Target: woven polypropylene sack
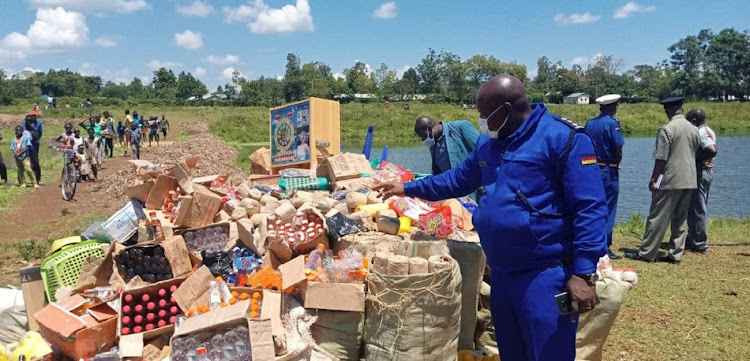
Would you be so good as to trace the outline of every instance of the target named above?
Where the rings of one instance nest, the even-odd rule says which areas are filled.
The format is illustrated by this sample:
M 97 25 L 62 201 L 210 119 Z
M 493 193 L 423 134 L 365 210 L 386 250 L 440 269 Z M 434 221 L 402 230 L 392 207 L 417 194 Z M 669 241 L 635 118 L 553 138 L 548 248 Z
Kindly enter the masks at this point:
M 607 338 L 619 312 L 620 307 L 624 298 L 632 286 L 631 283 L 614 279 L 615 278 L 605 277 L 596 283 L 597 292 L 600 302 L 593 310 L 583 314 L 580 316 L 576 338 L 576 360 L 585 361 L 598 361 L 602 360 L 602 350 Z
M 388 251 L 393 252 L 397 249 L 399 244 L 403 240 L 398 236 L 385 234 L 378 232 L 362 232 L 356 234 L 346 235 L 333 244 L 332 249 L 336 252 L 348 249 L 356 250 L 369 259 L 371 259 L 375 251 Z
M 462 298 L 461 326 L 458 345 L 460 350 L 466 349 L 471 350 L 475 350 L 474 341 L 474 335 L 477 325 L 477 315 L 479 294 L 484 273 L 485 263 L 485 255 L 479 243 L 448 240 L 446 242 L 451 256 L 457 261 L 461 272 L 462 280 L 461 290 Z
M 359 360 L 363 338 L 364 316 L 364 312 L 351 312 L 324 310 L 320 309 L 311 312 L 318 318 L 311 328 L 311 332 L 314 340 L 320 347 L 341 360 Z
M 452 267 L 435 273 L 401 276 L 390 276 L 372 272 L 367 277 L 368 291 L 366 306 L 364 341 L 364 359 L 369 361 L 416 360 L 443 360 L 448 361 L 457 359 L 458 340 L 461 312 L 461 276 L 457 261 L 451 259 Z

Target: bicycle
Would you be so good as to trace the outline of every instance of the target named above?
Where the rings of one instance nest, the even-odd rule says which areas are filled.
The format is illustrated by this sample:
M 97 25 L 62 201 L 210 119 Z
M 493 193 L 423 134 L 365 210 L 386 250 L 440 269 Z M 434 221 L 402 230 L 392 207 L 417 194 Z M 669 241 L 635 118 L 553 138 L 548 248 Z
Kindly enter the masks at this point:
M 76 165 L 76 157 L 75 152 L 72 148 L 64 146 L 58 147 L 53 147 L 53 149 L 62 153 L 64 157 L 64 165 L 61 176 L 61 186 L 62 196 L 64 200 L 68 201 L 72 200 L 75 194 L 77 183 L 79 177 Z

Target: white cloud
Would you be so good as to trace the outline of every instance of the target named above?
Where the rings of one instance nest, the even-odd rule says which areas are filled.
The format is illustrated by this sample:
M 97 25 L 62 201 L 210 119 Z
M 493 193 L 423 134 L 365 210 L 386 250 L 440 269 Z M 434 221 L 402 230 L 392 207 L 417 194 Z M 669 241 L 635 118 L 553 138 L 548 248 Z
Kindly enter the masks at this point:
M 276 78 L 276 80 L 281 81 L 284 79 L 284 76 L 280 75 L 278 75 L 274 78 Z M 334 74 L 334 78 L 336 75 L 337 74 Z
M 148 76 L 140 76 L 139 78 L 143 84 L 144 85 L 148 85 L 152 82 L 152 78 Z
M 265 4 L 263 0 L 254 0 L 247 5 L 243 5 L 234 8 L 230 7 L 223 7 L 224 15 L 227 22 L 246 22 L 252 33 L 258 34 L 277 33 L 308 32 L 314 31 L 314 25 L 308 0 L 296 0 L 295 5 L 288 4 L 278 8 L 272 8 Z
M 227 54 L 225 57 L 211 55 L 207 57 L 202 59 L 202 61 L 218 65 L 225 65 L 236 64 L 240 62 L 240 57 L 236 55 L 231 54 Z
M 22 71 L 30 71 L 34 73 L 43 72 L 41 69 L 31 67 L 27 66 L 25 67 L 24 67 Z
M 96 75 L 96 66 L 93 64 L 87 62 L 80 65 L 78 72 L 82 75 L 85 76 L 92 76 Z
M 333 73 L 333 77 L 336 79 L 345 79 L 345 75 L 344 74 L 340 72 L 335 72 L 337 73 Z M 279 80 L 281 80 L 280 78 Z
M 113 71 L 105 71 L 102 76 L 105 81 L 109 80 L 117 84 L 124 83 L 128 84 L 132 81 L 132 77 L 128 68 L 124 68 L 119 70 Z
M 186 49 L 193 50 L 199 49 L 203 47 L 202 34 L 194 32 L 190 30 L 186 30 L 181 33 L 175 33 L 175 43 L 179 46 Z
M 210 15 L 213 11 L 213 6 L 203 1 L 195 1 L 188 5 L 181 5 L 177 6 L 177 12 L 185 16 L 206 17 Z
M 149 69 L 154 71 L 159 69 L 163 67 L 164 68 L 168 68 L 168 69 L 172 68 L 181 67 L 183 66 L 183 64 L 178 62 L 162 62 L 158 60 L 152 60 L 146 65 Z
M 206 75 L 206 69 L 200 66 L 196 68 L 194 72 L 194 75 L 198 77 L 201 77 Z
M 396 5 L 395 1 L 391 1 L 382 4 L 373 12 L 372 17 L 376 19 L 392 19 L 397 16 L 397 12 Z
M 95 42 L 96 45 L 103 48 L 109 48 L 117 46 L 117 41 L 112 38 L 104 36 L 96 39 Z
M 650 12 L 654 11 L 657 7 L 654 5 L 648 5 L 650 6 L 641 5 L 635 2 L 631 1 L 616 10 L 613 15 L 613 18 L 618 19 L 622 19 L 629 18 L 633 13 Z
M 64 53 L 86 46 L 89 41 L 89 30 L 85 22 L 85 16 L 76 12 L 66 10 L 61 7 L 37 9 L 35 22 L 31 24 L 26 34 L 15 32 L 9 34 L 0 40 L 0 65 L 21 62 L 29 55 L 38 54 L 55 54 Z
M 580 14 L 574 13 L 575 14 L 566 15 L 559 12 L 553 19 L 555 22 L 561 25 L 590 23 L 598 21 L 602 17 L 598 15 L 592 15 L 591 13 L 588 12 Z
M 226 67 L 221 73 L 220 80 L 231 80 L 233 76 L 233 74 L 236 70 L 235 68 L 231 67 Z
M 151 7 L 145 0 L 27 0 L 30 5 L 34 7 L 41 8 L 61 7 L 70 10 L 84 13 L 107 12 L 111 11 L 123 13 L 131 13 Z
M 589 58 L 585 56 L 580 56 L 575 58 L 569 63 L 572 65 L 581 65 L 586 64 L 589 62 Z
M 408 65 L 405 65 L 405 66 L 401 68 L 396 70 L 396 75 L 397 79 L 401 79 L 406 71 L 410 69 L 412 67 Z

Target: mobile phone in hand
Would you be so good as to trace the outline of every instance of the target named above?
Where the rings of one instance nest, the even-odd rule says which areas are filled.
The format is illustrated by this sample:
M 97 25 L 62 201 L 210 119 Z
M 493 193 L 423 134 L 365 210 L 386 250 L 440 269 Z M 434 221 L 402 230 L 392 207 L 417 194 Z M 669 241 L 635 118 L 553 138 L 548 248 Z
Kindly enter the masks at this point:
M 571 297 L 568 291 L 555 295 L 555 300 L 557 304 L 560 315 L 567 315 L 572 312 L 571 301 Z M 601 302 L 597 294 L 595 304 L 599 304 Z

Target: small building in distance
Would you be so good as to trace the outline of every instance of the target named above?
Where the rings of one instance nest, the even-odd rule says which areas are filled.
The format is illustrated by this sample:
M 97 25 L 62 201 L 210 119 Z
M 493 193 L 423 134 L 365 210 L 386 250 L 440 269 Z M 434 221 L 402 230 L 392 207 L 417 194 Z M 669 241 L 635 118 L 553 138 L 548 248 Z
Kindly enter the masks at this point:
M 585 93 L 579 92 L 575 93 L 573 93 L 563 98 L 563 103 L 566 104 L 589 104 L 589 95 Z

